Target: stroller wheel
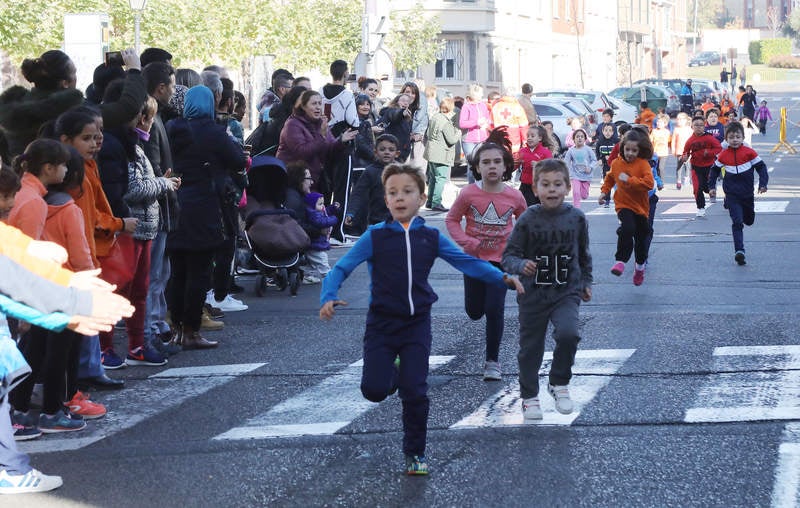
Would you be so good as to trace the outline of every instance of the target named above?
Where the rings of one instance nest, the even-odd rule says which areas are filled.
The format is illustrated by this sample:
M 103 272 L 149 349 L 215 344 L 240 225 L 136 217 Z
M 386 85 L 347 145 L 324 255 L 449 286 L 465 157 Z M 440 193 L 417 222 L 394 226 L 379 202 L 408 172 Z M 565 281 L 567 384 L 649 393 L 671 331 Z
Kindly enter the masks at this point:
M 293 271 L 289 273 L 289 282 L 290 292 L 291 296 L 297 296 L 298 290 L 300 284 L 300 280 L 299 275 L 297 271 Z
M 280 291 L 284 291 L 288 285 L 288 274 L 286 268 L 279 268 L 276 273 L 275 279 L 274 280 L 277 286 Z
M 256 296 L 261 297 L 265 295 L 267 285 L 266 276 L 260 274 L 256 280 L 255 288 L 255 292 Z

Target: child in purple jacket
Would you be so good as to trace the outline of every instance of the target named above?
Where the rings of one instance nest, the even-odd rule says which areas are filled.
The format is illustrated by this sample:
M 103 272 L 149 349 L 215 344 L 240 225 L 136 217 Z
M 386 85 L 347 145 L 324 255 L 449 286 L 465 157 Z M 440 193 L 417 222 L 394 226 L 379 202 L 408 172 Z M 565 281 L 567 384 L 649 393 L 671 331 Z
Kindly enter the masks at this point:
M 306 207 L 306 220 L 312 227 L 320 229 L 320 234 L 311 238 L 311 246 L 305 251 L 307 266 L 303 282 L 307 284 L 319 283 L 330 270 L 327 252 L 330 248 L 330 237 L 332 229 L 338 222 L 337 215 L 339 203 L 334 203 L 326 208 L 324 204 L 324 198 L 322 194 L 315 192 L 310 192 L 304 196 Z

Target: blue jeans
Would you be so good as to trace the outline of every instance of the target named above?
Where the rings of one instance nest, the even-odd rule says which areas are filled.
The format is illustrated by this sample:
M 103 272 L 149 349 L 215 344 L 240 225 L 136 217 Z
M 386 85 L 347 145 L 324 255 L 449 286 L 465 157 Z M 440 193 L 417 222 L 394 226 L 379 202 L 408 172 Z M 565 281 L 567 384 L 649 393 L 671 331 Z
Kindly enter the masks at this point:
M 29 463 L 29 456 L 19 451 L 14 438 L 14 432 L 10 418 L 10 406 L 7 397 L 3 397 L 0 403 L 0 470 L 5 470 L 9 474 L 16 475 L 28 473 L 32 469 Z
M 101 351 L 98 334 L 90 337 L 84 336 L 81 342 L 78 376 L 79 379 L 92 378 L 104 375 L 105 371 L 101 363 Z
M 167 309 L 165 290 L 171 274 L 171 268 L 169 259 L 165 254 L 167 232 L 160 230 L 151 243 L 150 280 L 146 303 L 146 312 L 144 332 L 145 343 L 149 343 L 156 334 L 168 332 L 169 328 L 165 320 Z
M 744 225 L 751 226 L 754 222 L 755 215 L 754 206 L 754 195 L 742 196 L 734 194 L 726 194 L 724 203 L 724 207 L 728 209 L 730 217 L 732 221 L 732 233 L 735 251 L 744 251 L 743 232 Z
M 467 173 L 468 183 L 474 183 L 475 179 L 471 170 L 470 156 L 475 148 L 480 143 L 468 142 L 462 141 L 462 150 L 468 163 Z

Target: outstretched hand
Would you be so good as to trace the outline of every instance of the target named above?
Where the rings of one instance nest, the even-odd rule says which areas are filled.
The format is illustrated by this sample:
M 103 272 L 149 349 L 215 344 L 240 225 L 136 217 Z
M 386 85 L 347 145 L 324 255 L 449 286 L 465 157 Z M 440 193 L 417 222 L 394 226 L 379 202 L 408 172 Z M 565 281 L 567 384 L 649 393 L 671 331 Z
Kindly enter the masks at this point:
M 507 285 L 511 288 L 515 289 L 518 295 L 525 294 L 525 289 L 518 277 L 512 276 L 504 276 L 504 280 Z
M 328 320 L 332 319 L 335 313 L 335 307 L 339 305 L 346 306 L 348 302 L 341 300 L 331 300 L 324 303 L 319 312 L 320 319 L 324 320 Z

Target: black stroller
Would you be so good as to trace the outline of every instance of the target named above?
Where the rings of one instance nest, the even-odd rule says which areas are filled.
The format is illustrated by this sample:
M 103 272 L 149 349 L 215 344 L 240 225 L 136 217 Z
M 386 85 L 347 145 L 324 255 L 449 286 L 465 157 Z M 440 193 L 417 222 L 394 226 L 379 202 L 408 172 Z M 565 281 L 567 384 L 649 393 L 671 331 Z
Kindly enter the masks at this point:
M 303 273 L 300 267 L 303 252 L 309 245 L 308 236 L 294 218 L 294 212 L 284 207 L 286 192 L 288 184 L 286 169 L 283 161 L 271 156 L 258 156 L 253 159 L 248 176 L 247 197 L 244 236 L 252 255 L 252 259 L 259 270 L 255 290 L 256 296 L 264 296 L 268 287 L 273 286 L 282 291 L 289 287 L 292 297 L 296 295 L 303 278 Z

